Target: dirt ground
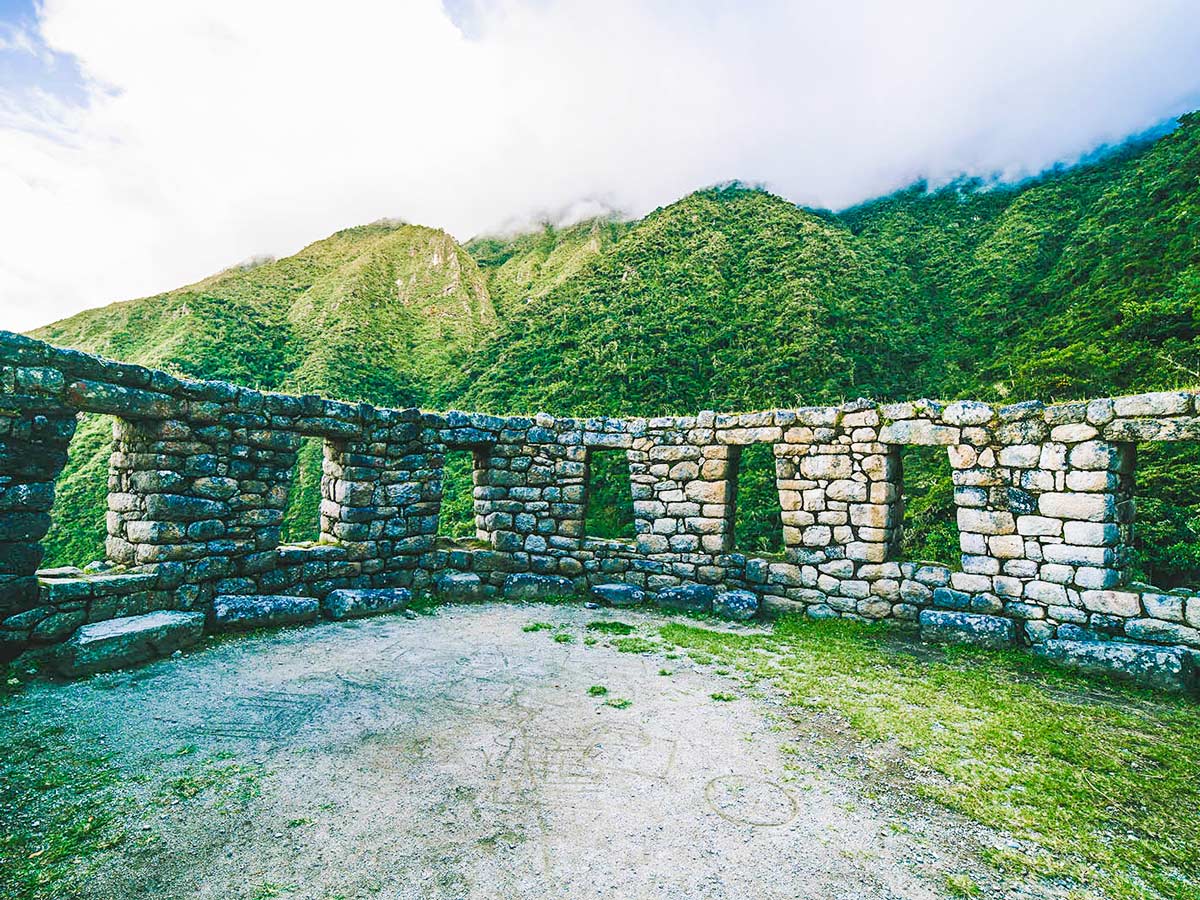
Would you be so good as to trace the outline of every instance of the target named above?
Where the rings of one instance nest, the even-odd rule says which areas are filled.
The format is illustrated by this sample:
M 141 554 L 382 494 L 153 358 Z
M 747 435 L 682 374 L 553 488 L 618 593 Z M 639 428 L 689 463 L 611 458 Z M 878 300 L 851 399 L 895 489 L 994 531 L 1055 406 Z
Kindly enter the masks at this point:
M 950 896 L 947 875 L 981 869 L 972 852 L 981 839 L 978 828 L 912 799 L 886 778 L 849 777 L 839 762 L 856 756 L 853 743 L 809 740 L 768 698 L 748 696 L 735 679 L 683 658 L 618 652 L 607 639 L 585 644 L 587 622 L 608 618 L 646 626 L 657 621 L 652 614 L 585 609 L 581 606 L 491 605 L 447 607 L 415 619 L 393 616 L 227 639 L 138 670 L 66 684 L 32 684 L 11 701 L 8 727 L 51 722 L 64 725 L 70 738 L 110 748 L 117 766 L 149 785 L 195 774 L 203 762 L 241 777 L 234 793 L 200 783 L 176 802 L 138 807 L 144 819 L 129 826 L 146 840 L 123 842 L 100 858 L 87 898 L 311 898 L 721 898 L 926 898 Z M 549 630 L 524 631 L 535 620 L 562 626 L 574 639 L 560 643 Z

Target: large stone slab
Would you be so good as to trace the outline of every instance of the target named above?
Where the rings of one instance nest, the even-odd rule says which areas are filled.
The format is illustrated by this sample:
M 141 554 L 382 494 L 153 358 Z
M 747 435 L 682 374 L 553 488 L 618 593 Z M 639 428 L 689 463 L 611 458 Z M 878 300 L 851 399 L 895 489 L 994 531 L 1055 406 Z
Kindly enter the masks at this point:
M 528 573 L 513 573 L 505 579 L 503 593 L 504 599 L 531 601 L 557 599 L 570 596 L 576 592 L 572 580 L 561 576 L 543 575 Z
M 718 593 L 713 601 L 713 613 L 718 617 L 736 621 L 746 621 L 752 619 L 757 615 L 759 607 L 759 600 L 757 595 L 749 591 L 743 590 L 733 590 Z
M 1033 652 L 1056 663 L 1089 673 L 1107 675 L 1155 689 L 1177 692 L 1194 691 L 1196 686 L 1196 671 L 1192 655 L 1182 648 L 1164 647 L 1137 643 L 1054 639 L 1032 647 Z
M 717 593 L 716 588 L 709 585 L 688 584 L 660 590 L 655 598 L 655 602 L 660 608 L 691 612 L 707 613 L 712 611 L 713 603 Z
M 598 601 L 616 607 L 630 607 L 639 605 L 645 602 L 646 594 L 644 590 L 634 585 L 618 583 L 596 585 L 591 588 L 591 595 Z
M 478 574 L 463 572 L 445 572 L 438 575 L 434 582 L 435 591 L 440 598 L 453 601 L 474 600 L 482 599 L 484 595 L 483 584 Z
M 321 602 L 322 613 L 330 619 L 341 620 L 399 611 L 405 609 L 411 601 L 411 592 L 404 588 L 381 588 L 377 589 L 342 589 L 331 591 Z
M 962 643 L 994 648 L 1003 648 L 1013 645 L 1016 635 L 1014 620 L 998 616 L 939 610 L 923 610 L 919 617 L 921 638 L 926 641 L 941 643 Z
M 306 623 L 315 620 L 319 612 L 319 603 L 315 598 L 283 595 L 218 595 L 213 601 L 213 625 L 216 630 L 239 630 Z
M 151 613 L 102 621 L 81 627 L 56 652 L 53 658 L 54 669 L 66 676 L 71 677 L 122 668 L 166 655 L 195 643 L 203 634 L 205 616 L 199 612 L 159 611 Z

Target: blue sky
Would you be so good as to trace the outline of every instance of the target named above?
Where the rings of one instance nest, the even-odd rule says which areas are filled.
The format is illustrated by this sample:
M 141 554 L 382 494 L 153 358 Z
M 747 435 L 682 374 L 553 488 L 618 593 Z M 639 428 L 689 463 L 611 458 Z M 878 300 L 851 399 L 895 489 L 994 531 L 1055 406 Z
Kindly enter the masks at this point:
M 925 179 L 936 185 L 963 175 L 1012 180 L 1079 158 L 1200 106 L 1200 4 L 1193 0 L 1005 0 L 756 0 L 744 3 L 619 0 L 342 0 L 336 6 L 304 0 L 44 0 L 0 0 L 0 280 L 0 327 L 26 329 L 92 306 L 178 287 L 251 256 L 287 254 L 342 227 L 389 217 L 445 228 L 457 237 L 615 209 L 636 216 L 709 184 L 735 179 L 761 184 L 799 204 L 837 208 Z
M 36 11 L 33 3 L 28 0 L 0 0 L 0 83 L 6 92 L 24 92 L 35 89 L 46 91 L 80 104 L 85 98 L 84 82 L 75 59 L 70 55 L 51 51 L 39 40 Z M 18 38 L 30 40 L 31 48 L 10 45 Z

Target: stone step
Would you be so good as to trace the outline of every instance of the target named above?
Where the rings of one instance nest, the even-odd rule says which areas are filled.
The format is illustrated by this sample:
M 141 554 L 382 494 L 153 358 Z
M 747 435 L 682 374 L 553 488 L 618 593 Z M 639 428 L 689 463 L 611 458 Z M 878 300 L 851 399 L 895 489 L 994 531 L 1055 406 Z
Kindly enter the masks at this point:
M 660 608 L 691 612 L 708 613 L 712 611 L 713 602 L 717 594 L 717 589 L 710 585 L 686 584 L 661 590 L 655 597 L 655 602 Z
M 712 608 L 715 615 L 719 617 L 736 621 L 747 621 L 754 618 L 757 614 L 759 609 L 759 599 L 754 593 L 744 590 L 733 590 L 718 593 L 714 599 Z
M 1158 646 L 1131 642 L 1053 639 L 1031 647 L 1033 652 L 1058 664 L 1089 673 L 1106 675 L 1154 689 L 1187 693 L 1197 688 L 1197 672 L 1192 654 L 1183 648 Z
M 646 601 L 646 594 L 643 589 L 634 585 L 619 583 L 593 585 L 590 595 L 598 601 L 609 604 L 615 607 L 628 607 L 640 605 Z
M 476 600 L 482 599 L 485 595 L 483 583 L 478 574 L 463 572 L 443 572 L 436 577 L 434 584 L 436 593 L 439 598 L 453 601 Z
M 505 580 L 503 588 L 503 598 L 510 600 L 532 601 L 560 599 L 576 594 L 576 590 L 572 581 L 566 577 L 528 573 L 515 573 L 509 575 Z
M 71 677 L 118 669 L 168 655 L 176 650 L 196 643 L 203 634 L 205 616 L 202 612 L 158 611 L 141 615 L 118 618 L 81 626 L 52 656 L 52 665 L 60 674 Z
M 1004 617 L 943 610 L 923 610 L 919 618 L 921 640 L 939 643 L 961 643 L 993 648 L 1005 648 L 1014 645 L 1016 637 L 1015 623 L 1010 619 Z
M 342 589 L 331 591 L 320 603 L 322 611 L 329 619 L 340 620 L 399 611 L 406 609 L 411 600 L 411 592 L 403 588 L 381 588 L 377 589 Z
M 307 623 L 316 620 L 321 606 L 316 598 L 284 595 L 218 595 L 213 602 L 212 622 L 214 630 L 241 630 Z

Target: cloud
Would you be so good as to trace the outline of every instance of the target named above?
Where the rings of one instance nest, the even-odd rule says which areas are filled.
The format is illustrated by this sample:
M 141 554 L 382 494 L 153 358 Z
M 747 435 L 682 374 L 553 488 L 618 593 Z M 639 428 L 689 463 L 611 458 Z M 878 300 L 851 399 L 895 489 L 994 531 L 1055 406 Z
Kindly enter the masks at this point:
M 391 216 L 446 228 L 461 239 L 588 199 L 638 215 L 704 185 L 731 179 L 760 182 L 798 203 L 838 208 L 922 178 L 943 181 L 963 173 L 1014 178 L 1035 173 L 1200 105 L 1200 14 L 1193 0 L 1011 1 L 1003 5 L 963 0 L 761 2 L 757 3 L 513 0 L 305 3 L 246 3 L 242 0 L 46 0 L 28 45 L 74 61 L 83 83 L 78 97 L 53 90 L 0 92 L 0 327 L 29 328 L 94 305 L 170 289 L 259 254 L 284 255 L 339 228 Z

